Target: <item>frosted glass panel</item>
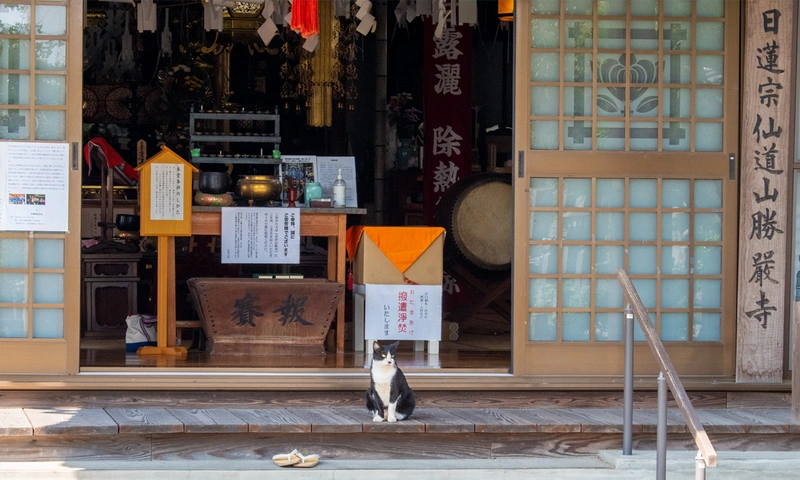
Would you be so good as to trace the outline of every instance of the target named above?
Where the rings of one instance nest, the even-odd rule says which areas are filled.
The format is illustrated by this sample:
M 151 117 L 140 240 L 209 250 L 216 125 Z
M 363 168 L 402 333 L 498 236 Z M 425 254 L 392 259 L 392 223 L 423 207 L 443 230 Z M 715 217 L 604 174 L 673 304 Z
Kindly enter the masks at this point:
M 696 40 L 697 50 L 711 50 L 720 51 L 724 50 L 724 24 L 721 22 L 698 22 L 696 25 L 696 32 L 697 38 Z
M 696 116 L 699 118 L 723 118 L 723 91 L 720 89 L 699 88 L 695 90 L 696 102 Z
M 601 16 L 624 16 L 626 13 L 626 0 L 597 0 L 597 6 L 598 14 Z
M 62 35 L 66 34 L 66 6 L 50 6 L 40 5 L 36 7 L 36 35 Z
M 628 270 L 630 274 L 656 274 L 657 266 L 656 246 L 630 246 L 628 254 Z
M 692 4 L 691 0 L 669 0 L 664 3 L 664 15 L 671 17 L 691 17 L 691 8 Z
M 589 240 L 591 237 L 591 212 L 566 212 L 563 214 L 562 237 L 565 240 Z
M 0 69 L 26 70 L 30 68 L 30 43 L 28 40 L 8 39 L 0 39 Z
M 531 215 L 530 240 L 556 240 L 558 237 L 558 216 L 557 212 L 532 212 Z
M 690 147 L 690 124 L 688 123 L 669 122 L 665 124 L 662 135 L 662 149 L 666 151 L 688 151 Z
M 30 25 L 31 9 L 29 5 L 15 5 L 0 5 L 0 34 L 15 34 L 24 35 L 30 33 Z
M 0 303 L 24 303 L 28 301 L 27 294 L 28 282 L 26 274 L 8 273 L 0 273 Z
M 714 313 L 695 313 L 693 316 L 693 341 L 720 341 L 720 314 Z
M 724 0 L 698 0 L 697 2 L 696 13 L 698 17 L 724 17 Z
M 624 87 L 602 87 L 598 89 L 598 94 L 596 99 L 597 109 L 597 115 L 603 117 L 620 117 L 624 115 L 626 98 Z M 621 136 L 621 131 L 617 136 Z
M 645 308 L 652 309 L 656 307 L 656 279 L 633 279 L 632 282 L 640 297 Z
M 557 14 L 560 12 L 559 8 L 560 0 L 531 0 L 531 12 L 537 14 Z
M 531 115 L 548 116 L 559 116 L 559 98 L 558 87 L 532 87 L 531 92 Z
M 0 104 L 17 105 L 26 105 L 30 104 L 30 76 L 18 74 L 0 74 Z
M 0 139 L 21 140 L 26 140 L 30 138 L 29 130 L 30 120 L 30 115 L 29 110 L 12 109 L 14 110 L 0 110 Z
M 631 45 L 631 50 L 658 50 L 658 23 L 655 21 L 631 21 L 631 27 L 635 34 L 632 34 Z M 635 66 L 635 61 L 630 64 Z
M 566 15 L 592 15 L 592 4 L 593 0 L 566 0 L 565 11 Z
M 656 208 L 657 190 L 657 183 L 655 179 L 630 179 L 630 208 Z
M 721 273 L 721 247 L 715 246 L 696 246 L 694 249 L 694 272 L 698 275 L 717 275 Z
M 0 268 L 27 268 L 28 247 L 28 242 L 26 239 L 0 238 Z
M 694 223 L 695 231 L 694 236 L 696 241 L 701 242 L 720 242 L 722 239 L 722 214 L 711 213 L 695 214 Z
M 629 220 L 629 239 L 635 241 L 654 241 L 656 238 L 657 229 L 656 222 L 656 213 L 631 213 Z
M 658 16 L 658 0 L 637 0 L 632 2 L 631 9 L 631 14 L 634 16 Z
M 596 341 L 622 341 L 622 313 L 597 313 L 595 316 L 595 337 Z
M 596 246 L 596 273 L 601 274 L 616 274 L 617 270 L 624 267 L 624 250 L 622 246 Z
M 530 324 L 529 339 L 532 341 L 553 341 L 557 340 L 557 318 L 556 313 L 532 313 L 530 316 Z
M 586 208 L 591 207 L 592 189 L 591 179 L 564 179 L 564 200 L 563 205 L 566 207 L 571 207 Z
M 562 316 L 562 341 L 590 341 L 590 326 L 591 319 L 589 313 L 564 313 Z
M 531 53 L 531 82 L 550 82 L 559 80 L 559 55 L 556 53 Z
M 724 72 L 723 68 L 724 64 L 723 56 L 696 55 L 696 83 L 701 84 L 708 84 L 721 85 L 724 80 Z
M 598 23 L 598 48 L 603 49 L 624 49 L 626 41 L 624 33 L 626 30 L 626 24 L 624 20 L 600 20 Z
M 564 33 L 565 39 L 564 43 L 566 48 L 592 48 L 593 42 L 593 37 L 592 22 L 588 20 L 569 20 L 565 22 L 566 24 L 566 28 Z
M 558 121 L 531 121 L 531 149 L 538 150 L 553 150 L 557 149 L 559 144 L 558 133 Z
M 688 208 L 690 200 L 690 184 L 688 180 L 664 180 L 662 184 L 662 208 Z
M 665 117 L 676 118 L 689 118 L 691 111 L 691 91 L 688 89 L 673 89 L 665 88 L 663 91 L 663 114 Z
M 558 205 L 558 179 L 554 178 L 531 178 L 530 183 L 530 206 L 537 207 L 554 207 Z
M 28 317 L 26 308 L 4 308 L 0 307 L 0 338 L 26 338 L 28 334 Z
M 36 75 L 36 105 L 66 105 L 66 76 L 52 75 Z
M 664 55 L 664 78 L 666 83 L 677 84 L 688 84 L 691 80 L 691 56 L 687 55 Z
M 38 70 L 66 70 L 66 41 L 60 40 L 35 40 L 35 51 L 36 57 L 35 68 Z
M 557 283 L 556 279 L 548 279 L 537 278 L 529 280 L 529 306 L 532 308 L 555 308 L 557 305 Z
M 699 279 L 694 280 L 694 293 L 693 306 L 696 308 L 720 308 L 721 304 L 721 280 Z
M 673 22 L 671 21 L 666 23 L 664 28 L 663 43 L 665 51 L 686 51 L 691 49 L 691 23 L 687 22 Z
M 658 149 L 658 138 L 657 140 L 658 124 L 655 122 L 632 122 L 630 128 L 630 149 L 633 151 L 653 151 Z
M 596 215 L 597 221 L 595 229 L 596 229 L 596 240 L 606 241 L 623 240 L 624 238 L 624 214 L 620 212 L 598 212 Z
M 661 313 L 661 323 L 660 336 L 662 341 L 689 341 L 689 329 L 688 314 L 682 313 Z
M 563 256 L 562 272 L 566 274 L 587 274 L 591 273 L 591 246 L 582 246 L 564 246 L 562 254 Z
M 34 294 L 33 299 L 34 303 L 52 303 L 59 304 L 64 302 L 64 274 L 52 274 L 34 273 L 33 278 Z
M 592 148 L 592 122 L 588 121 L 566 121 L 564 124 L 564 150 L 588 150 Z
M 688 280 L 668 280 L 664 279 L 661 283 L 661 307 L 667 309 L 683 309 L 688 308 L 689 302 L 689 284 Z
M 694 206 L 699 209 L 704 208 L 722 208 L 722 182 L 719 180 L 696 180 L 694 183 Z
M 620 122 L 598 122 L 597 127 L 597 150 L 621 151 L 625 149 L 624 130 L 624 123 Z
M 592 116 L 592 87 L 564 87 L 564 114 L 567 116 Z M 590 132 L 589 134 L 589 142 L 591 142 Z M 557 101 L 557 92 L 556 99 Z
M 64 240 L 60 239 L 34 239 L 34 268 L 64 268 Z
M 36 110 L 35 114 L 36 118 L 35 135 L 35 140 L 65 140 L 66 118 L 65 111 Z
M 618 308 L 623 306 L 622 290 L 615 277 L 612 279 L 596 279 L 595 307 L 599 308 Z
M 556 19 L 543 19 L 535 18 L 531 20 L 531 48 L 559 48 L 559 21 Z
M 554 245 L 534 245 L 530 247 L 529 260 L 529 273 L 536 274 L 557 274 L 558 264 L 558 248 Z
M 695 151 L 710 151 L 717 152 L 722 151 L 722 144 L 723 132 L 722 123 L 696 123 L 696 139 Z
M 604 208 L 619 208 L 624 207 L 624 202 L 625 184 L 623 179 L 597 179 L 596 184 L 597 207 Z
M 562 285 L 562 308 L 589 308 L 591 299 L 591 279 L 564 279 Z
M 689 235 L 690 215 L 687 213 L 679 213 L 670 213 L 662 214 L 662 240 L 676 242 L 688 241 Z
M 631 89 L 630 97 L 632 102 L 631 109 L 632 116 L 637 117 L 645 116 L 650 117 L 658 116 L 658 91 L 654 88 L 635 87 Z
M 673 246 L 662 246 L 661 267 L 661 273 L 667 275 L 685 275 L 689 273 L 689 246 L 684 246 L 675 245 Z
M 64 317 L 62 309 L 33 309 L 33 338 L 64 338 Z

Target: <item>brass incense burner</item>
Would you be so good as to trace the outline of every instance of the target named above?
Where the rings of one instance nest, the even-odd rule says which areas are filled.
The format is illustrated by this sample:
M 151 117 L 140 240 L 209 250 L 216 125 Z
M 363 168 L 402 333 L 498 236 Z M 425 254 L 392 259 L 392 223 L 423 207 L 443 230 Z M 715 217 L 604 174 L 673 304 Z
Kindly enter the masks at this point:
M 261 203 L 266 202 L 271 203 L 280 199 L 282 190 L 281 182 L 279 176 L 267 175 L 242 175 L 237 182 L 236 187 L 236 191 L 238 195 L 248 199 L 250 206 L 257 202 Z

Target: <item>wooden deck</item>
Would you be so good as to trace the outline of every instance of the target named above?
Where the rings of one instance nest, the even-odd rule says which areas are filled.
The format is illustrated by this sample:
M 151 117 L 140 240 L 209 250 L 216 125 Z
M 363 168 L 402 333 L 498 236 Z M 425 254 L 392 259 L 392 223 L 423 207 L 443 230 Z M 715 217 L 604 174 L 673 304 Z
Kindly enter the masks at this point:
M 358 392 L 48 392 L 0 392 L 0 458 L 9 461 L 84 459 L 108 460 L 233 459 L 269 459 L 272 455 L 295 449 L 333 459 L 553 457 L 558 456 L 594 456 L 598 451 L 622 448 L 622 392 L 418 392 L 418 408 L 409 420 L 392 424 L 373 422 Z M 710 392 L 691 394 L 716 450 L 765 450 L 788 451 L 800 449 L 800 425 L 792 425 L 787 394 Z M 634 449 L 655 449 L 656 392 L 636 392 L 634 420 Z M 694 450 L 695 446 L 675 405 L 669 411 L 669 448 Z

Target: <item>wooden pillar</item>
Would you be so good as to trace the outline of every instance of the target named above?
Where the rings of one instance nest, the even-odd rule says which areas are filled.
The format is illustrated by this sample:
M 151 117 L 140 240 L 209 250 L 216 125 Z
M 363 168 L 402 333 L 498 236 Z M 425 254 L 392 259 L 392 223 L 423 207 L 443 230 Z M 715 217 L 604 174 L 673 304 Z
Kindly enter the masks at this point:
M 741 176 L 737 324 L 737 355 L 736 382 L 779 383 L 783 381 L 784 335 L 786 313 L 787 245 L 793 229 L 789 217 L 792 138 L 791 106 L 793 77 L 793 33 L 795 0 L 746 1 L 743 22 L 745 36 L 742 71 Z

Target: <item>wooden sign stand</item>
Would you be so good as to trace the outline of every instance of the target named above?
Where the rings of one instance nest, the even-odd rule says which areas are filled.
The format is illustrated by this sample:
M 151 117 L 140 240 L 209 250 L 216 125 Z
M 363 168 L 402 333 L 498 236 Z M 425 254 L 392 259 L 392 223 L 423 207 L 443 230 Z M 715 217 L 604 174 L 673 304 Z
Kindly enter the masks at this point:
M 142 347 L 137 351 L 137 355 L 154 355 L 174 357 L 187 355 L 186 347 L 179 346 L 168 346 L 168 316 L 174 313 L 174 306 L 168 305 L 168 288 L 175 288 L 175 278 L 174 271 L 170 274 L 171 260 L 170 249 L 174 249 L 174 236 L 191 236 L 192 196 L 192 173 L 200 171 L 167 147 L 161 146 L 162 150 L 136 169 L 140 175 L 140 185 L 141 235 L 146 236 L 154 236 L 158 237 L 157 296 L 157 345 Z M 161 202 L 157 207 L 162 218 L 153 218 L 153 201 Z M 164 199 L 157 192 L 163 192 Z M 158 174 L 153 173 L 157 167 Z

